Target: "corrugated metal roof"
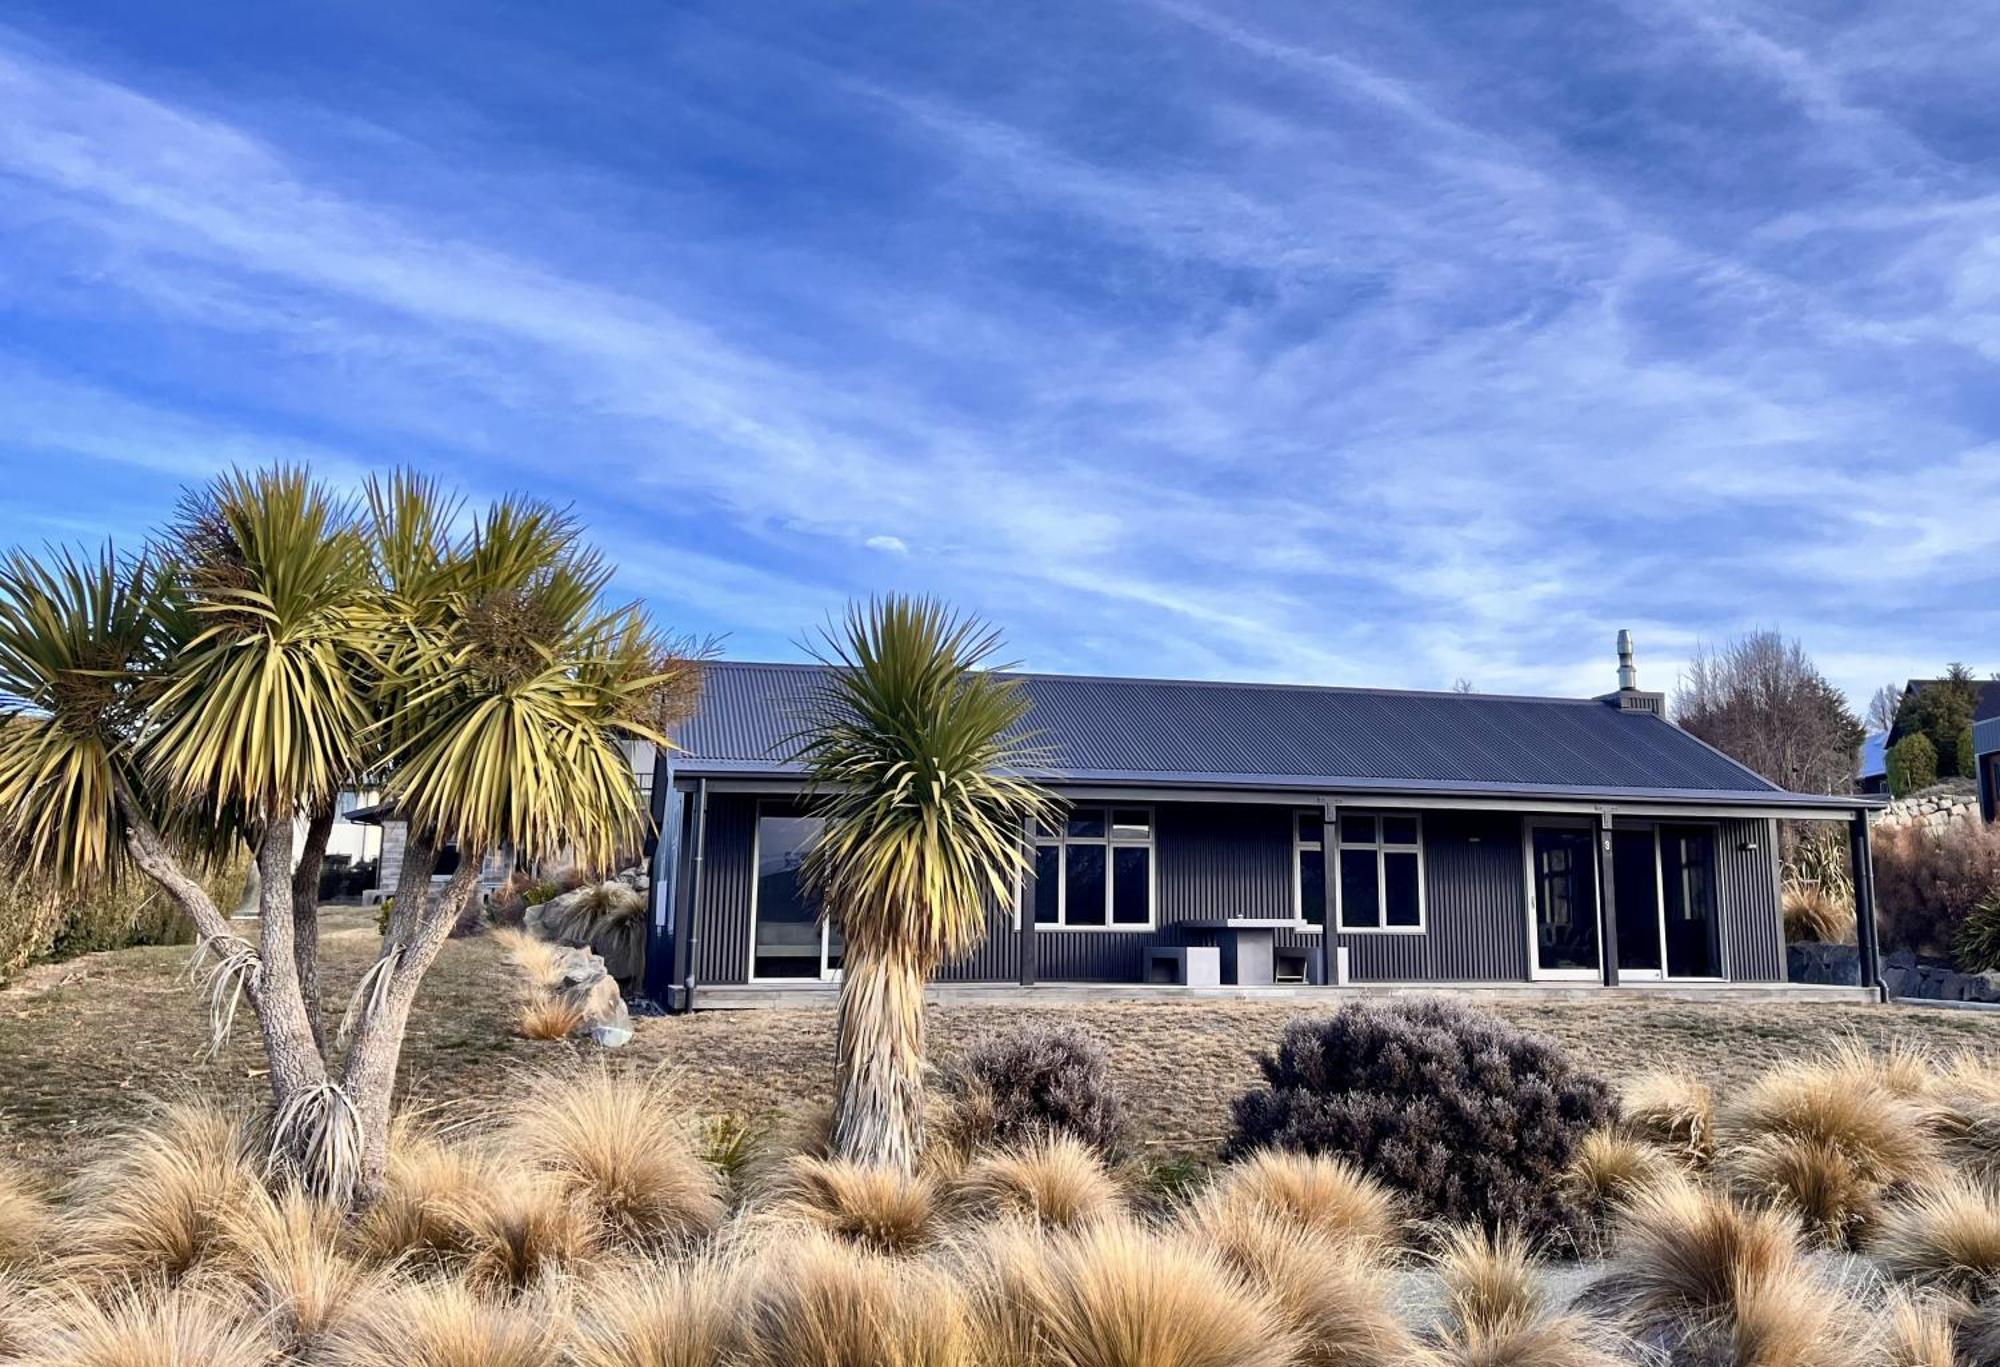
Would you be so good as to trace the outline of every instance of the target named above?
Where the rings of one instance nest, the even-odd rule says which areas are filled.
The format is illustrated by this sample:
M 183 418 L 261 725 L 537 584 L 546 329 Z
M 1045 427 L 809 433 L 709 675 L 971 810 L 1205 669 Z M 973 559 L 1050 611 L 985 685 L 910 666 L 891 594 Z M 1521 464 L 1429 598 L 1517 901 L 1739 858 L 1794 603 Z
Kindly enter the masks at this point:
M 1981 755 L 2000 752 L 2000 717 L 1992 717 L 1974 724 L 1974 741 L 1975 751 Z
M 1796 799 L 1663 719 L 1589 700 L 1030 674 L 1018 675 L 1031 704 L 1028 726 L 1049 759 L 1045 779 L 1081 782 L 1385 790 L 1711 799 L 1779 804 Z M 700 707 L 678 733 L 684 773 L 795 773 L 785 742 L 803 722 L 821 666 L 718 662 L 710 665 Z

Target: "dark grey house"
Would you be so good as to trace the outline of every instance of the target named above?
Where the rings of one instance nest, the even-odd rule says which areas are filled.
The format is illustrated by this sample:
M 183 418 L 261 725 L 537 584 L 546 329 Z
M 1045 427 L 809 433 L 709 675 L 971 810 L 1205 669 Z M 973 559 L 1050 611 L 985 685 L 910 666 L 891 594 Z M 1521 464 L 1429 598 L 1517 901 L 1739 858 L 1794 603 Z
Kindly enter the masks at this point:
M 1288 984 L 1777 984 L 1786 978 L 1775 837 L 1778 818 L 1841 820 L 1864 852 L 1871 799 L 1782 792 L 1664 719 L 1662 695 L 1637 690 L 1627 649 L 1617 691 L 1594 700 L 1025 674 L 1020 676 L 1049 769 L 1039 776 L 1070 804 L 1060 827 L 1023 832 L 1034 854 L 1011 905 L 992 907 L 986 940 L 939 979 L 963 984 L 1148 984 L 1242 988 Z M 803 717 L 818 666 L 722 662 L 710 666 L 699 710 L 678 732 L 679 751 L 660 757 L 651 789 L 664 836 L 656 853 L 648 994 L 675 1009 L 746 1002 L 838 979 L 841 939 L 800 892 L 797 870 L 818 824 L 799 809 L 800 777 L 784 745 Z M 1863 882 L 1864 982 L 1876 982 L 1870 893 Z
M 2000 819 L 2000 715 L 1976 721 L 1974 727 L 1974 746 L 1978 787 L 1982 815 L 1989 823 Z

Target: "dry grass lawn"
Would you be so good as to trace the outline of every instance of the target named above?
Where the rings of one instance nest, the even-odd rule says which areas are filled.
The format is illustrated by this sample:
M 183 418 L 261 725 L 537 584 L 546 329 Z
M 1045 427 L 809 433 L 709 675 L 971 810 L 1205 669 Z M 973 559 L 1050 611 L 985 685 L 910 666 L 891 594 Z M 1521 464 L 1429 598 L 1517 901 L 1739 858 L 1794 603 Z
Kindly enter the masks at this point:
M 0 994 L 0 1149 L 49 1169 L 70 1166 L 80 1137 L 132 1117 L 139 1099 L 224 1087 L 248 1098 L 261 1092 L 260 1056 L 246 1020 L 219 1059 L 203 1061 L 205 1013 L 185 975 L 185 947 L 120 951 L 37 969 Z M 1612 1003 L 1494 1003 L 1499 1015 L 1568 1044 L 1613 1079 L 1663 1065 L 1685 1064 L 1727 1090 L 1777 1060 L 1809 1053 L 1844 1035 L 1880 1044 L 1894 1039 L 1944 1049 L 2000 1047 L 2000 1014 L 1865 1006 L 1653 1004 L 1622 999 Z M 1142 1141 L 1160 1156 L 1211 1150 L 1227 1128 L 1229 1099 L 1256 1079 L 1254 1058 L 1300 1008 L 1294 1003 L 1126 1003 L 1089 1007 L 947 1007 L 931 1014 L 935 1055 L 946 1057 L 983 1032 L 1010 1029 L 1038 1017 L 1079 1021 L 1109 1045 Z M 767 1118 L 823 1100 L 831 1092 L 832 1012 L 800 1009 L 643 1019 L 624 1059 L 670 1070 L 697 1112 Z M 510 1063 L 548 1063 L 587 1052 L 565 1042 L 531 1042 L 515 1036 L 513 975 L 489 943 L 477 939 L 451 943 L 425 985 L 404 1056 L 403 1087 L 417 1102 L 475 1116 L 504 1086 Z M 329 908 L 326 950 L 332 1015 L 375 951 L 372 915 Z

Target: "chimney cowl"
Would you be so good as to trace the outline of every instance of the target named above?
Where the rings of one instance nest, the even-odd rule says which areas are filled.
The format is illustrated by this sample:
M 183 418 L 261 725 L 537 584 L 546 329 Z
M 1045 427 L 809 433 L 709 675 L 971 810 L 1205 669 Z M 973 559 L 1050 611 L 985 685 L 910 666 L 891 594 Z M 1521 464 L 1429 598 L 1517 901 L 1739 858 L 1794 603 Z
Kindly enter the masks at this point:
M 1599 700 L 1622 711 L 1643 713 L 1664 718 L 1666 714 L 1665 694 L 1642 691 L 1638 686 L 1634 640 L 1630 629 L 1621 629 L 1617 634 L 1618 666 L 1618 686 L 1615 691 L 1601 696 Z

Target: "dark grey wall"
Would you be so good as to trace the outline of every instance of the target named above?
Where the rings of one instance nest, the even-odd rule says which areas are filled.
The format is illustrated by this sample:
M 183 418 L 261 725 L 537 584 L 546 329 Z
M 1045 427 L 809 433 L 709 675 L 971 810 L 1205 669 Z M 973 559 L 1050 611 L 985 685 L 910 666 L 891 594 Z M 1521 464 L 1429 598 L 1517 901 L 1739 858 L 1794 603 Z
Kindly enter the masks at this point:
M 1733 981 L 1782 981 L 1785 977 L 1785 950 L 1778 888 L 1776 823 L 1763 819 L 1739 819 L 1720 822 L 1717 856 L 1726 972 Z
M 1158 932 L 1040 930 L 1035 936 L 1036 977 L 1043 982 L 1139 981 L 1147 944 L 1177 941 L 1174 923 L 1225 916 L 1269 919 L 1293 915 L 1292 808 L 1276 805 L 1165 803 L 1155 804 Z M 1512 814 L 1427 812 L 1424 817 L 1427 923 L 1425 934 L 1342 934 L 1352 981 L 1518 982 L 1529 976 L 1521 817 Z M 746 982 L 749 958 L 751 856 L 756 800 L 746 794 L 711 795 L 693 956 L 701 983 Z M 1770 822 L 1756 819 L 1721 822 L 1718 859 L 1726 961 L 1732 979 L 1782 981 L 1784 958 Z M 939 971 L 946 981 L 1017 981 L 1021 940 L 1011 910 L 995 909 L 990 936 L 969 959 Z M 1318 949 L 1318 935 L 1280 931 L 1280 947 Z

